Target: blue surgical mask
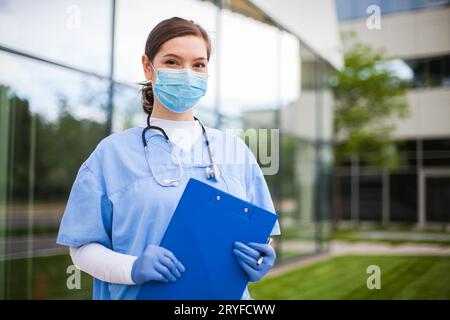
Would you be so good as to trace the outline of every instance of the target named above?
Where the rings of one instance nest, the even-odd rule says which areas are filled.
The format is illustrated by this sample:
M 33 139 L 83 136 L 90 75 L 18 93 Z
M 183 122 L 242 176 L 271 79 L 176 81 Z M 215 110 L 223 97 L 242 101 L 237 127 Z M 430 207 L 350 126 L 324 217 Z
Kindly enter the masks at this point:
M 206 94 L 208 74 L 205 73 L 195 72 L 189 69 L 158 68 L 157 73 L 156 80 L 153 86 L 153 91 L 157 98 L 165 107 L 174 112 L 181 113 L 190 109 Z

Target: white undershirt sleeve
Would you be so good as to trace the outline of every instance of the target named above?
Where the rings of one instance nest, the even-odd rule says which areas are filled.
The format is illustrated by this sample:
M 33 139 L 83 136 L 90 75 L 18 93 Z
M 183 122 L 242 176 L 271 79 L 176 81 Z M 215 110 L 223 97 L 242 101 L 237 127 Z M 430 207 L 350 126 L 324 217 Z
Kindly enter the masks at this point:
M 98 243 L 89 243 L 79 247 L 70 247 L 70 255 L 75 266 L 81 270 L 100 280 L 111 283 L 119 284 L 132 285 L 136 284 L 132 280 L 131 275 L 132 265 L 137 258 L 136 256 L 119 253 L 112 250 Z

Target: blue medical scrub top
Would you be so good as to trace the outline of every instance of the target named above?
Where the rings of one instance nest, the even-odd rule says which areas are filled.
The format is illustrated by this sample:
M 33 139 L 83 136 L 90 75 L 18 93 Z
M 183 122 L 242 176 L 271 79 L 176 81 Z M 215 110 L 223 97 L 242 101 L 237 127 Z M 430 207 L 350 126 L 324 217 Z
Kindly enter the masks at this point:
M 182 162 L 183 176 L 177 187 L 164 187 L 158 184 L 149 169 L 141 137 L 143 127 L 134 127 L 114 134 L 103 139 L 85 162 L 81 165 L 71 190 L 61 223 L 57 239 L 58 244 L 76 247 L 89 243 L 97 242 L 117 252 L 137 256 L 141 255 L 146 247 L 151 244 L 159 244 L 169 223 L 188 180 L 192 177 L 253 203 L 270 211 L 275 212 L 271 196 L 262 172 L 253 154 L 240 138 L 212 128 L 205 128 L 211 145 L 212 156 L 222 173 L 220 181 L 206 179 L 206 168 L 210 163 L 204 138 L 200 136 L 188 152 L 165 140 L 159 131 L 147 130 L 146 137 L 149 147 L 149 159 L 153 173 L 161 182 L 163 178 L 174 179 L 180 174 L 176 154 Z M 94 278 L 93 299 L 135 299 L 141 286 L 108 283 Z M 272 235 L 280 235 L 280 230 L 278 221 L 272 231 Z M 252 299 L 246 287 L 241 299 Z

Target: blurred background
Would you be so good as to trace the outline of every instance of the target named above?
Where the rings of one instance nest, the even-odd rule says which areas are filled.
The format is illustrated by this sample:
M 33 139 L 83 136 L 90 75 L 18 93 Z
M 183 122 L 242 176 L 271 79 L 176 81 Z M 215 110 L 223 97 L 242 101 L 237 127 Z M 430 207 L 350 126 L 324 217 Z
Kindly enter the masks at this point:
M 250 286 L 251 295 L 258 299 L 450 299 L 450 1 L 446 0 L 209 0 L 168 0 L 162 1 L 126 0 L 0 0 L 0 299 L 91 299 L 93 278 L 82 272 L 79 287 L 67 286 L 73 271 L 67 248 L 56 245 L 56 233 L 73 182 L 80 166 L 101 139 L 110 134 L 134 126 L 145 126 L 145 116 L 141 108 L 138 82 L 143 80 L 141 58 L 148 33 L 161 20 L 175 16 L 194 20 L 207 30 L 213 42 L 208 92 L 194 112 L 206 125 L 224 129 L 279 128 L 279 156 L 279 171 L 266 176 L 280 218 L 282 235 L 274 241 L 278 254 L 277 265 L 266 279 Z M 380 267 L 381 286 L 371 287 L 371 266 Z

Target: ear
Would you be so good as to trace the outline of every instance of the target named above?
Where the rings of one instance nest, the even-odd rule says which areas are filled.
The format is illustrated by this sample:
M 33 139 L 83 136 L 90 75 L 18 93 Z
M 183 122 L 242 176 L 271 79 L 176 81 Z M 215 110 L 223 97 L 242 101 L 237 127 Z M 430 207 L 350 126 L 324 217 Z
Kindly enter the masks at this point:
M 144 53 L 142 56 L 142 64 L 145 77 L 147 80 L 151 80 L 153 75 L 153 70 L 150 64 L 150 61 L 146 54 Z

